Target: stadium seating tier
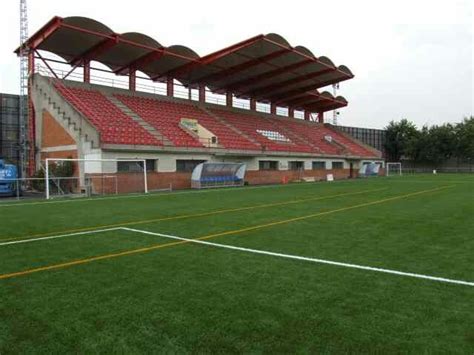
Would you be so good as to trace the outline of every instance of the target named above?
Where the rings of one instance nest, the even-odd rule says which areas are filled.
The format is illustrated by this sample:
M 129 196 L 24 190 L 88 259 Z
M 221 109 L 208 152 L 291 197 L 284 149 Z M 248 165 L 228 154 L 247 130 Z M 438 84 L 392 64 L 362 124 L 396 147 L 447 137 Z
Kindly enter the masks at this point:
M 182 118 L 194 119 L 218 138 L 219 147 L 224 149 L 325 154 L 332 155 L 349 155 L 373 157 L 374 153 L 338 131 L 324 125 L 266 115 L 261 115 L 217 107 L 208 107 L 204 109 L 193 102 L 185 103 L 125 94 L 113 94 L 116 98 L 170 141 L 176 147 L 200 148 L 208 146 L 207 142 L 203 142 L 180 126 Z M 66 86 L 61 82 L 56 82 L 55 86 L 59 93 L 80 112 L 85 115 L 101 134 L 102 143 L 137 145 L 163 146 L 163 142 L 153 135 L 120 109 L 99 90 Z M 331 136 L 331 141 L 326 140 L 326 136 Z

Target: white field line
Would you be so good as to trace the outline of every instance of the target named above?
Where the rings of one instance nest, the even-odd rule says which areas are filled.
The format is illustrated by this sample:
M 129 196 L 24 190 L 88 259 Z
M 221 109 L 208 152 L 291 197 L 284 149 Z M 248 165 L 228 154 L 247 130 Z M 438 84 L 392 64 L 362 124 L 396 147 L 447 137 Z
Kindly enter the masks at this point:
M 420 274 L 405 272 L 394 270 L 367 266 L 321 259 L 299 256 L 260 250 L 247 248 L 215 243 L 196 239 L 192 239 L 158 233 L 142 230 L 124 227 L 120 227 L 121 229 L 133 232 L 157 236 L 199 244 L 215 247 L 240 251 L 250 253 L 279 257 L 283 258 L 310 262 L 350 268 L 384 273 L 433 281 L 447 283 L 469 286 L 474 287 L 474 282 L 438 277 Z
M 115 228 L 100 229 L 96 230 L 79 232 L 52 236 L 35 238 L 29 239 L 12 241 L 0 243 L 0 247 L 3 246 L 18 244 L 48 240 L 68 237 L 75 236 L 83 235 L 100 233 L 104 232 L 120 230 L 122 228 L 118 227 L 113 227 Z

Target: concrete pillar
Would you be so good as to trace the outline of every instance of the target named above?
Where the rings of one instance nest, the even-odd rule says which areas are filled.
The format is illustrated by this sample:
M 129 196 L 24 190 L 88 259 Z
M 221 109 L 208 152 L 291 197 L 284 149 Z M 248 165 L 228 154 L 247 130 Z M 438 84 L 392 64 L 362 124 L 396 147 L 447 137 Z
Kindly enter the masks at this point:
M 206 100 L 206 93 L 205 86 L 201 84 L 199 86 L 199 102 L 203 102 L 203 104 Z
M 172 97 L 174 97 L 174 78 L 170 77 L 168 77 L 166 83 L 167 92 L 167 96 Z
M 233 96 L 231 92 L 226 92 L 226 106 L 229 107 L 233 107 Z
M 86 83 L 90 83 L 90 62 L 88 61 L 86 61 L 83 66 L 83 82 Z
M 318 122 L 320 123 L 324 123 L 324 112 L 318 112 Z
M 288 117 L 293 118 L 294 118 L 294 108 L 290 107 L 288 109 Z
M 256 111 L 256 100 L 255 98 L 251 98 L 250 101 L 250 110 Z
M 130 70 L 129 75 L 129 90 L 132 91 L 136 91 L 136 71 L 134 70 Z
M 276 104 L 272 103 L 270 105 L 270 113 L 272 114 L 276 114 L 276 106 L 277 108 Z

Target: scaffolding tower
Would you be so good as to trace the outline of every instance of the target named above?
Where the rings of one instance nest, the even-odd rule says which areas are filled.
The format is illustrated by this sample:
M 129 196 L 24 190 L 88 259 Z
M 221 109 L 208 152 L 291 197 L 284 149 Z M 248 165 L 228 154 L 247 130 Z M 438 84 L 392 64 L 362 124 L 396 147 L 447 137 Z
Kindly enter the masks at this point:
M 25 45 L 28 39 L 28 24 L 27 5 L 26 0 L 20 0 L 20 49 L 19 53 L 20 61 L 20 80 L 19 125 L 19 138 L 20 160 L 20 171 L 23 178 L 26 174 L 26 168 L 28 165 L 29 157 L 28 120 L 29 115 L 28 82 L 28 47 Z

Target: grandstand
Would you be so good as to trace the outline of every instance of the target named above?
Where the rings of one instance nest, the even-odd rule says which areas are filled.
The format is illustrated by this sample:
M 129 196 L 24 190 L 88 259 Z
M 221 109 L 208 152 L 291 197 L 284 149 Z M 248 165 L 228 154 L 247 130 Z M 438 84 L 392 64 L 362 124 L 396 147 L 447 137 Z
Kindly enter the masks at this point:
M 246 181 L 250 184 L 265 184 L 309 178 L 324 179 L 329 172 L 338 179 L 356 176 L 359 166 L 367 162 L 384 164 L 379 151 L 324 123 L 324 112 L 347 106 L 346 99 L 318 89 L 353 78 L 351 71 L 344 65 L 337 66 L 324 56 L 316 57 L 303 46 L 292 47 L 283 37 L 275 34 L 259 35 L 200 58 L 191 48 L 177 45 L 166 47 L 148 36 L 137 33 L 118 34 L 100 22 L 84 17 L 55 17 L 29 39 L 30 95 L 34 111 L 30 113 L 30 137 L 31 141 L 30 174 L 39 169 L 45 158 L 120 159 L 143 159 L 147 161 L 149 186 L 156 188 L 172 184 L 174 188 L 189 188 L 191 168 L 202 162 L 239 162 L 247 165 Z M 128 77 L 128 89 L 93 84 L 91 61 L 106 65 L 113 73 Z M 137 72 L 145 73 L 153 82 L 166 84 L 166 95 L 137 91 Z M 43 51 L 62 57 L 72 68 L 65 76 L 56 73 Z M 225 96 L 225 105 L 215 104 L 206 99 L 207 92 Z M 176 98 L 175 89 L 179 82 L 188 90 L 188 98 Z M 69 74 L 78 69 L 82 70 L 82 82 L 67 79 Z M 237 108 L 233 103 L 238 100 L 247 100 L 249 109 Z M 49 70 L 36 72 L 35 60 L 41 62 Z M 263 105 L 269 106 L 269 113 L 256 109 Z M 283 108 L 287 111 L 286 117 L 276 113 Z
M 22 88 L 20 96 L 0 96 L 1 161 L 0 166 L 0 236 L 0 354 L 59 353 L 242 353 L 473 354 L 474 226 L 474 174 L 408 174 L 398 156 L 385 163 L 381 148 L 390 141 L 390 131 L 327 125 L 324 115 L 349 105 L 346 99 L 324 89 L 355 77 L 349 69 L 274 34 L 259 35 L 202 57 L 182 45 L 165 46 L 147 35 L 132 32 L 119 34 L 100 22 L 84 17 L 52 18 L 18 50 L 23 62 L 28 55 L 28 86 L 28 110 Z M 292 12 L 289 4 L 284 15 L 301 21 L 299 6 Z M 143 4 L 134 4 L 125 11 L 143 15 Z M 29 177 L 14 178 L 24 167 L 26 153 Z M 24 119 L 28 111 L 29 138 L 25 143 Z M 177 26 L 185 24 L 182 18 L 169 17 Z M 161 16 L 174 14 L 167 5 Z M 398 103 L 400 98 L 395 89 L 392 101 Z M 169 192 L 170 188 L 194 190 Z M 196 5 L 207 12 L 205 3 Z M 178 3 L 188 11 L 191 5 Z

